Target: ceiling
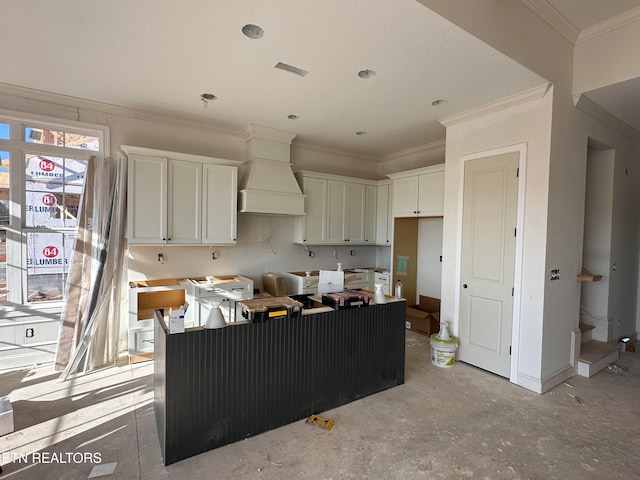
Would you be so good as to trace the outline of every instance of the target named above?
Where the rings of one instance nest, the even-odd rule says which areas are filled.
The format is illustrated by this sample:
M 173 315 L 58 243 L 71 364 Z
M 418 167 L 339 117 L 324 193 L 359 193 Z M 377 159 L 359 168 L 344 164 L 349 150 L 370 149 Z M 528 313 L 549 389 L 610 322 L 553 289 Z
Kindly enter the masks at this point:
M 295 141 L 374 158 L 444 140 L 444 128 L 437 120 L 545 83 L 545 80 L 435 14 L 415 0 L 279 0 L 273 3 L 262 0 L 191 0 L 187 2 L 163 2 L 161 9 L 157 0 L 113 1 L 59 0 L 4 0 L 0 26 L 4 38 L 0 82 L 193 121 L 241 134 L 253 123 L 298 133 Z M 639 4 L 640 0 L 548 0 L 579 30 Z M 247 24 L 259 25 L 265 32 L 259 40 L 243 36 L 242 27 Z M 274 67 L 279 61 L 309 71 L 304 77 Z M 376 73 L 370 78 L 360 78 L 357 72 L 368 69 Z M 218 97 L 205 103 L 200 97 L 207 92 Z M 434 100 L 447 101 L 433 107 Z

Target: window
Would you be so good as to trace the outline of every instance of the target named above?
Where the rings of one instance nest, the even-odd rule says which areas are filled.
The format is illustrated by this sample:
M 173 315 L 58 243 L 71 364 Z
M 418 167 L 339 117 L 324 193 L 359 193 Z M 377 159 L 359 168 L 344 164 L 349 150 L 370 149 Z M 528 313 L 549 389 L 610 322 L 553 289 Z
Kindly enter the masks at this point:
M 0 302 L 7 302 L 7 263 L 6 246 L 7 242 L 6 233 L 6 227 L 9 226 L 9 197 L 10 169 L 9 152 L 5 151 L 0 151 Z M 5 139 L 5 134 L 8 138 L 8 125 L 4 124 L 0 124 L 0 139 Z
M 31 304 L 38 302 L 59 302 L 64 300 L 67 278 L 74 248 L 85 187 L 85 175 L 90 161 L 99 161 L 104 158 L 108 136 L 108 128 L 71 122 L 66 124 L 41 118 L 29 119 L 4 114 L 0 112 L 0 302 Z

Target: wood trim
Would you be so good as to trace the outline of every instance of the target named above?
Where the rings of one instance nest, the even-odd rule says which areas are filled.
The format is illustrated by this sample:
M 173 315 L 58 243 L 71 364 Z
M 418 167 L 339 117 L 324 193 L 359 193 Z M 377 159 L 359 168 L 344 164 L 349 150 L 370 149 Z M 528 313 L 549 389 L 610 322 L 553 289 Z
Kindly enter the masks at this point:
M 480 117 L 537 99 L 543 98 L 552 87 L 551 83 L 544 84 L 524 91 L 478 107 L 473 108 L 464 112 L 440 119 L 441 124 L 448 128 L 454 125 Z

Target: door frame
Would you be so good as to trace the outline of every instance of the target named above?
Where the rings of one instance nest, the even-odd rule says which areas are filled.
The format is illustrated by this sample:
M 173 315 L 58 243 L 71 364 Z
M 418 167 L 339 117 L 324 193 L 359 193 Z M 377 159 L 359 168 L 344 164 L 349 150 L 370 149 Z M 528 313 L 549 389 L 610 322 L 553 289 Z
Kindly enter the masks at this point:
M 457 264 L 455 271 L 455 283 L 454 317 L 459 325 L 461 286 L 463 207 L 464 196 L 465 162 L 514 152 L 518 153 L 518 166 L 519 170 L 518 181 L 516 230 L 517 228 L 514 263 L 515 265 L 512 325 L 510 381 L 518 385 L 520 324 L 521 316 L 522 263 L 523 259 L 524 231 L 525 193 L 527 165 L 527 143 L 522 143 L 464 155 L 459 157 L 459 168 L 457 218 L 456 251 Z

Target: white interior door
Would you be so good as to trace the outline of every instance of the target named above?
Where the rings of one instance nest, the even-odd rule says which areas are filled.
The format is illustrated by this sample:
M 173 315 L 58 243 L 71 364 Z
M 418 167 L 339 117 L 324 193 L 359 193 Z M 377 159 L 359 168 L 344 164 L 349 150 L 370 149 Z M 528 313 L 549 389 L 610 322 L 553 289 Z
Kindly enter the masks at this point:
M 459 359 L 463 361 L 508 378 L 510 374 L 511 359 L 510 355 L 513 317 L 513 292 L 514 282 L 517 206 L 517 172 L 519 153 L 514 152 L 465 162 L 464 173 L 460 301 L 459 348 Z

